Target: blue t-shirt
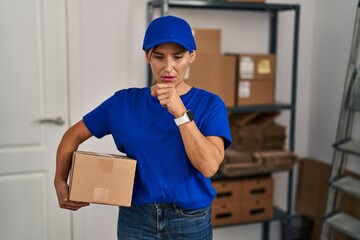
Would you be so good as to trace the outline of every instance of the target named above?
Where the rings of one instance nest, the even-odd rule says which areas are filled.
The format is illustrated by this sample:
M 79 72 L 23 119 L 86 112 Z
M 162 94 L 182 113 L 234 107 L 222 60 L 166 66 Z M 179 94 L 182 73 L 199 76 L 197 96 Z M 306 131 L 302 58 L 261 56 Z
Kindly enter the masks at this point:
M 88 114 L 83 117 L 86 126 L 95 137 L 100 138 L 106 135 L 111 134 L 119 151 L 125 153 L 129 157 L 137 160 L 137 164 L 132 201 L 134 205 L 142 205 L 152 203 L 171 203 L 186 209 L 198 209 L 210 205 L 215 195 L 215 191 L 211 185 L 210 179 L 203 176 L 191 163 L 186 154 L 179 129 L 175 123 L 173 115 L 168 112 L 167 108 L 162 107 L 156 97 L 151 96 L 149 87 L 144 88 L 133 88 L 120 90 Z M 231 143 L 231 135 L 225 106 L 222 100 L 215 94 L 193 87 L 190 91 L 180 97 L 187 109 L 191 109 L 194 115 L 194 120 L 201 133 L 205 136 L 218 136 L 223 137 L 225 150 Z

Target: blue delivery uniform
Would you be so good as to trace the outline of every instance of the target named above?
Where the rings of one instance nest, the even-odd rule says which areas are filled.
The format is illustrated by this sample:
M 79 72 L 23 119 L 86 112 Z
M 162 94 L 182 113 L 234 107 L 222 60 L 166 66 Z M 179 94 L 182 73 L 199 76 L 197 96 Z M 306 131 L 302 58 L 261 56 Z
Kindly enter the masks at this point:
M 149 87 L 120 90 L 92 111 L 83 117 L 84 123 L 93 135 L 98 138 L 111 134 L 118 150 L 125 153 L 129 157 L 138 160 L 132 200 L 133 205 L 140 206 L 147 204 L 173 204 L 185 209 L 199 209 L 210 205 L 215 195 L 215 191 L 211 185 L 210 179 L 203 176 L 198 170 L 194 168 L 187 156 L 185 150 L 179 130 L 174 121 L 174 117 L 168 112 L 167 108 L 162 107 L 156 97 L 151 96 Z M 216 95 L 206 91 L 192 87 L 190 91 L 180 97 L 187 109 L 191 109 L 194 114 L 194 120 L 201 133 L 205 136 L 219 136 L 223 138 L 225 150 L 231 143 L 231 135 L 225 106 L 222 100 Z

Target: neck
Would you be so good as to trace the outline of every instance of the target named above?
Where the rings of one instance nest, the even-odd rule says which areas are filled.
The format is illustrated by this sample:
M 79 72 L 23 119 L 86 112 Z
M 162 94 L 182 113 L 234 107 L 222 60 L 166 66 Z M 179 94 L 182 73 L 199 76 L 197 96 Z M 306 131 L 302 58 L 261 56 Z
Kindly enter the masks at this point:
M 190 92 L 191 86 L 185 83 L 183 79 L 182 81 L 179 82 L 175 87 L 177 91 L 180 96 L 186 94 L 189 90 Z

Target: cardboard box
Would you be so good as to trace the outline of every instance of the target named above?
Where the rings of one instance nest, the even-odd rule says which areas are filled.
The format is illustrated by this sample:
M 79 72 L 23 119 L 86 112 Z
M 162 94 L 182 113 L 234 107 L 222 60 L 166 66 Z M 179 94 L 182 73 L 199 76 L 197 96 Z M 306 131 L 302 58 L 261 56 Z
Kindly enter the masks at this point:
M 273 179 L 269 177 L 270 178 L 258 178 L 250 180 L 243 181 L 242 194 L 243 200 L 245 201 L 261 199 L 265 199 L 268 201 L 272 201 L 273 197 L 273 192 L 274 184 Z
M 298 158 L 297 155 L 290 151 L 284 150 L 273 150 L 269 151 L 264 151 L 254 152 L 254 157 L 258 159 L 261 159 L 264 165 L 264 170 L 267 171 L 281 171 L 288 170 L 292 169 L 297 162 L 298 162 Z
M 240 222 L 248 222 L 264 220 L 271 219 L 273 216 L 273 201 L 265 198 L 261 199 L 257 199 L 246 201 L 245 200 L 241 206 L 240 214 Z
M 286 137 L 286 128 L 283 126 L 274 122 L 274 120 L 279 114 L 279 112 L 256 112 L 254 113 L 242 113 L 230 114 L 229 119 L 230 125 L 233 142 L 232 147 L 237 150 L 242 151 L 258 151 L 266 149 L 267 150 L 282 150 L 285 143 Z
M 269 105 L 274 104 L 275 100 L 275 84 L 274 79 L 254 79 L 250 80 L 242 80 L 238 81 L 237 94 L 237 106 L 243 106 L 264 105 Z
M 212 223 L 214 227 L 219 226 L 233 224 L 239 223 L 241 214 L 240 212 L 241 210 L 241 202 L 239 201 L 230 201 L 221 203 L 213 204 L 212 207 Z
M 238 60 L 239 80 L 265 79 L 275 79 L 275 54 L 238 54 Z
M 193 30 L 193 34 L 195 38 L 197 48 L 196 53 L 199 54 L 216 54 L 216 55 L 221 53 L 221 30 L 219 29 L 205 29 L 195 28 L 191 30 Z
M 130 206 L 132 197 L 133 187 L 136 165 L 136 160 L 128 158 L 124 156 L 103 154 L 88 152 L 75 151 L 73 154 L 72 166 L 70 176 L 70 195 L 69 199 L 73 201 L 124 206 Z
M 227 107 L 235 107 L 236 103 L 235 93 L 236 89 L 236 68 L 235 70 L 236 57 L 232 56 L 227 56 L 215 54 L 211 55 L 202 55 L 198 54 L 195 61 L 191 65 L 189 69 L 188 79 L 184 80 L 189 84 L 195 87 L 203 89 L 216 94 L 222 99 Z
M 232 201 L 240 201 L 241 195 L 241 183 L 238 181 L 216 181 L 212 183 L 212 185 L 216 190 L 216 196 L 213 202 L 214 204 Z
M 257 159 L 253 157 L 252 153 L 248 152 L 243 152 L 235 150 L 232 148 L 228 148 L 225 152 L 225 156 L 224 160 L 220 166 L 220 172 L 225 176 L 229 177 L 244 176 L 254 174 L 256 174 L 263 171 L 262 170 L 263 166 L 262 167 L 262 162 Z

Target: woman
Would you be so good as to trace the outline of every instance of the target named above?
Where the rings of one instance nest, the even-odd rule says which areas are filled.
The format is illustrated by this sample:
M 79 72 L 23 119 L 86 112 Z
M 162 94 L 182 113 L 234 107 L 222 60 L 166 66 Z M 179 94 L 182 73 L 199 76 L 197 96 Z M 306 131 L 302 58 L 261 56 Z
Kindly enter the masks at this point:
M 211 204 L 216 192 L 211 185 L 210 177 L 216 173 L 224 157 L 224 151 L 231 143 L 231 139 L 225 106 L 222 100 L 216 95 L 189 85 L 183 80 L 187 70 L 195 58 L 196 44 L 189 24 L 183 19 L 173 16 L 165 16 L 153 20 L 146 30 L 143 47 L 147 61 L 150 65 L 155 82 L 152 87 L 123 89 L 117 92 L 88 114 L 65 133 L 59 145 L 57 155 L 57 167 L 54 181 L 60 207 L 72 210 L 76 210 L 89 204 L 69 201 L 67 179 L 71 163 L 71 156 L 81 143 L 93 136 L 100 138 L 111 133 L 118 150 L 138 161 L 131 208 L 120 207 L 118 223 L 118 239 L 182 239 L 191 240 L 212 239 Z

